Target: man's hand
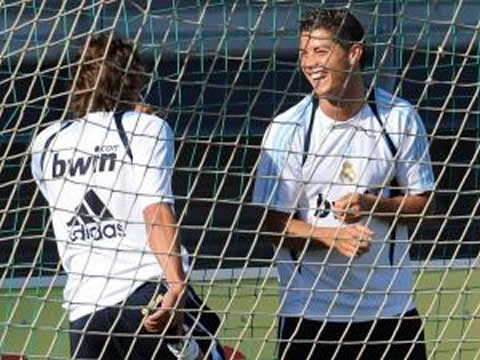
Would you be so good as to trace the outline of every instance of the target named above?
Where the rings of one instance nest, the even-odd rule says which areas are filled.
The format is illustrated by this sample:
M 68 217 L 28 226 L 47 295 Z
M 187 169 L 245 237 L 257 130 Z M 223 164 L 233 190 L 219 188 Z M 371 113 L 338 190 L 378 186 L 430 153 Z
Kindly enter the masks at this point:
M 343 221 L 348 224 L 355 223 L 360 221 L 361 217 L 367 215 L 373 206 L 375 200 L 374 196 L 365 194 L 357 193 L 348 193 L 332 203 L 333 207 L 334 214 L 336 218 Z
M 348 257 L 358 256 L 369 251 L 371 244 L 373 232 L 365 226 L 361 225 L 349 225 L 336 228 L 331 228 L 331 234 L 329 243 L 341 254 Z
M 146 317 L 144 324 L 147 331 L 155 333 L 164 330 L 167 326 L 172 329 L 176 329 L 175 334 L 178 335 L 183 335 L 183 322 L 184 314 L 183 310 L 185 302 L 185 289 L 181 286 L 176 288 L 171 288 L 164 294 L 161 302 L 154 312 Z

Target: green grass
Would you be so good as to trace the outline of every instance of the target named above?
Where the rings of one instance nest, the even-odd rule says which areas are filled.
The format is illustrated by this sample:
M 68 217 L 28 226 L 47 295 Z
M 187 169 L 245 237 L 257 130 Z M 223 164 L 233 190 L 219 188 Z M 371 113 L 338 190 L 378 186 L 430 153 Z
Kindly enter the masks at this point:
M 419 312 L 427 317 L 426 328 L 426 338 L 428 342 L 428 347 L 433 359 L 451 360 L 456 359 L 466 360 L 471 359 L 480 359 L 480 269 L 472 271 L 462 270 L 427 271 L 417 278 L 416 293 L 416 299 Z
M 427 316 L 426 329 L 427 343 L 430 359 L 463 360 L 479 358 L 480 340 L 480 271 L 453 270 L 449 271 L 427 271 L 417 278 L 416 289 L 417 304 L 420 313 Z M 198 292 L 220 316 L 222 320 L 221 341 L 233 347 L 239 347 L 249 360 L 256 359 L 274 359 L 276 331 L 276 319 L 275 314 L 278 304 L 277 298 L 276 281 L 259 279 L 257 280 L 245 280 L 238 284 L 232 281 L 215 282 L 213 287 L 206 283 L 197 283 L 195 286 Z M 0 353 L 26 353 L 29 359 L 68 358 L 68 323 L 61 305 L 61 288 L 50 289 L 28 289 L 23 292 L 5 289 L 0 291 Z

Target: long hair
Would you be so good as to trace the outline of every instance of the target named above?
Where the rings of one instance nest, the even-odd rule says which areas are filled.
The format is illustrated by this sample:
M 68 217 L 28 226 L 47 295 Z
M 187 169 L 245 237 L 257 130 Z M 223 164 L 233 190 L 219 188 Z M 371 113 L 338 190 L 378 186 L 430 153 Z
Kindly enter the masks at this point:
M 140 58 L 131 44 L 119 38 L 110 39 L 105 36 L 99 36 L 90 39 L 85 48 L 81 48 L 77 54 L 78 58 L 77 78 L 73 85 L 73 95 L 71 103 L 71 109 L 77 117 L 84 117 L 88 112 L 104 111 L 108 112 L 120 109 L 133 108 L 139 100 L 141 90 L 146 80 L 145 68 Z

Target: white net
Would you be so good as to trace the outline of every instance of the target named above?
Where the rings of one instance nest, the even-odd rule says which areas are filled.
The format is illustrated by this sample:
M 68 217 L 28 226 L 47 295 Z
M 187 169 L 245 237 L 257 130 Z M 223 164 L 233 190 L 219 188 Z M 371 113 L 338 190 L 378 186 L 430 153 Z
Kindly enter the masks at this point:
M 409 101 L 418 111 L 427 132 L 435 179 L 436 215 L 425 215 L 410 233 L 408 247 L 415 273 L 412 292 L 425 327 L 425 340 L 429 359 L 480 359 L 480 291 L 478 255 L 479 243 L 480 130 L 479 87 L 480 72 L 478 4 L 476 0 L 400 1 L 201 0 L 191 1 L 2 1 L 0 9 L 1 66 L 0 71 L 1 107 L 0 136 L 0 355 L 14 354 L 32 359 L 70 359 L 68 316 L 61 306 L 65 274 L 59 262 L 48 206 L 33 182 L 29 167 L 32 138 L 51 124 L 68 118 L 69 84 L 74 77 L 75 53 L 90 36 L 114 33 L 134 42 L 148 69 L 149 80 L 142 93 L 146 103 L 161 111 L 175 133 L 176 156 L 173 183 L 177 216 L 182 239 L 192 256 L 191 282 L 199 294 L 222 319 L 218 338 L 223 344 L 239 350 L 249 359 L 275 359 L 279 306 L 277 275 L 278 254 L 262 235 L 266 209 L 252 205 L 251 198 L 262 138 L 272 119 L 311 92 L 298 67 L 298 26 L 302 14 L 309 6 L 348 7 L 365 26 L 367 45 L 365 84 L 379 86 Z

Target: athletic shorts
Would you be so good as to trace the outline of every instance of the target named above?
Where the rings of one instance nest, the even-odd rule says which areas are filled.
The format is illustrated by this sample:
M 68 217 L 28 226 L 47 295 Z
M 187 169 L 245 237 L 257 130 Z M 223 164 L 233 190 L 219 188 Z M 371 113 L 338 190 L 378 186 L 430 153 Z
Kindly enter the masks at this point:
M 343 323 L 315 321 L 292 317 L 286 317 L 280 318 L 278 356 L 278 360 L 316 360 L 320 359 L 325 360 L 333 359 L 338 360 L 355 360 L 359 359 L 366 360 L 395 359 L 426 360 L 426 350 L 422 322 L 416 309 L 408 312 L 401 318 L 381 319 L 376 321 Z
M 132 360 L 157 359 L 168 360 L 177 359 L 166 346 L 167 342 L 175 342 L 175 336 L 163 335 L 147 332 L 143 326 L 144 315 L 140 312 L 151 300 L 159 294 L 165 293 L 167 289 L 163 282 L 147 282 L 130 295 L 122 306 L 114 306 L 102 309 L 74 321 L 70 323 L 71 359 Z M 188 287 L 186 299 L 184 322 L 185 326 L 193 330 L 192 336 L 197 342 L 204 354 L 208 354 L 208 360 L 224 360 L 223 350 L 220 345 L 215 339 L 215 335 L 220 325 L 220 321 L 217 315 L 204 305 L 192 288 Z

